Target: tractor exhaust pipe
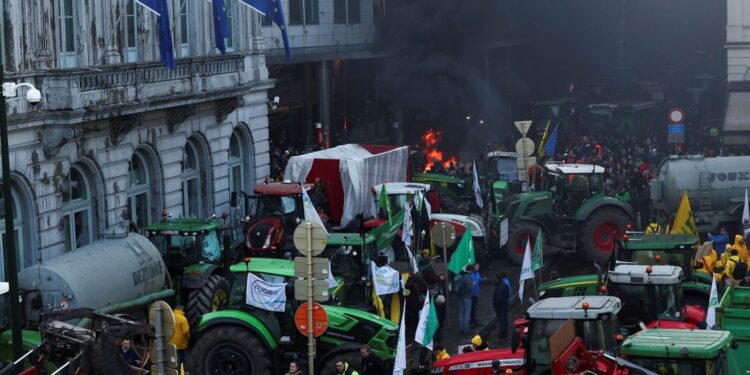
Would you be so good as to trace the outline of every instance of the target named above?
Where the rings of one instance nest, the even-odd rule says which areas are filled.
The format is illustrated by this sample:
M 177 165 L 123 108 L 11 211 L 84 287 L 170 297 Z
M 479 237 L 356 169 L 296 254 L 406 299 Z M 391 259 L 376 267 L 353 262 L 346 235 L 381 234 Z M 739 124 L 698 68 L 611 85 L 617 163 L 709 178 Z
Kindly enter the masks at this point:
M 599 286 L 603 285 L 603 275 L 601 266 L 596 262 L 593 263 L 593 264 L 596 269 L 597 273 L 597 281 Z

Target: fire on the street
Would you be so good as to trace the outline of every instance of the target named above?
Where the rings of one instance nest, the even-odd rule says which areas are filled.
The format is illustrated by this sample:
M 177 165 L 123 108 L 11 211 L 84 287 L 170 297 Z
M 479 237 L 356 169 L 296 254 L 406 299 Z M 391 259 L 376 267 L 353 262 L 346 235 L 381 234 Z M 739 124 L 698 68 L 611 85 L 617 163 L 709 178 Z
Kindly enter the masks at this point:
M 440 162 L 444 168 L 450 167 L 451 163 L 456 164 L 458 163 L 458 158 L 454 155 L 447 157 L 444 156 L 444 152 L 439 150 L 437 146 L 440 143 L 442 135 L 442 131 L 429 128 L 421 137 L 422 142 L 424 145 L 423 151 L 426 159 L 426 163 L 423 172 L 427 172 L 431 170 L 435 164 L 435 162 Z

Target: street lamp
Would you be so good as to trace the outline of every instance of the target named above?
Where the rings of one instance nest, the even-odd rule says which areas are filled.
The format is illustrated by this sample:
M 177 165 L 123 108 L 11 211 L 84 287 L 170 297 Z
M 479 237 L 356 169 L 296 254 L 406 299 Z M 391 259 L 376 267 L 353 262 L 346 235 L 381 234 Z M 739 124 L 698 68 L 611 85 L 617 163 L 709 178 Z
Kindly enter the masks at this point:
M 2 189 L 4 201 L 5 225 L 5 236 L 4 257 L 6 276 L 9 286 L 9 291 L 13 357 L 18 360 L 23 354 L 21 327 L 21 306 L 18 287 L 16 249 L 13 222 L 12 199 L 10 179 L 9 146 L 8 137 L 7 111 L 5 99 L 0 106 L 0 143 L 2 163 L 2 174 L 3 178 Z M 18 87 L 28 87 L 26 98 L 30 104 L 35 105 L 41 101 L 41 92 L 29 83 L 18 84 L 11 82 L 2 83 L 2 93 L 5 98 L 16 97 Z M 0 61 L 0 82 L 4 81 L 4 67 Z

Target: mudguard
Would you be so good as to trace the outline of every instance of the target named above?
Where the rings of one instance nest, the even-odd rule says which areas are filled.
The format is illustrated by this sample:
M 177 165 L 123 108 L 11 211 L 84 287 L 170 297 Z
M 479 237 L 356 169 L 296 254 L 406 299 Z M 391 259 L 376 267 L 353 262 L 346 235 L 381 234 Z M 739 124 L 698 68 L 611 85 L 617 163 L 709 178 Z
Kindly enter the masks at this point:
M 216 265 L 207 263 L 199 263 L 197 264 L 192 264 L 184 269 L 180 283 L 180 288 L 193 289 L 198 289 L 203 286 L 218 267 Z
M 628 215 L 628 217 L 633 223 L 635 219 L 632 207 L 628 204 L 622 202 L 612 197 L 605 196 L 601 196 L 598 198 L 594 198 L 586 201 L 581 205 L 576 213 L 576 219 L 580 221 L 585 221 L 596 210 L 602 207 L 607 206 L 618 208 Z

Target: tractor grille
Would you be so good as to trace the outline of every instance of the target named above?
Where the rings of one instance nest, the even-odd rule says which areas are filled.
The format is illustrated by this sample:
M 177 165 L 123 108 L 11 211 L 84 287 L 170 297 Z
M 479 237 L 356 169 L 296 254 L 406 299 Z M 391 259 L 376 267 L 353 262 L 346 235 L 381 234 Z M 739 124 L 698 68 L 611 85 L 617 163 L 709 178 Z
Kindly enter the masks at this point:
M 268 224 L 258 224 L 253 226 L 250 233 L 250 242 L 251 248 L 262 248 L 268 233 L 272 226 Z

